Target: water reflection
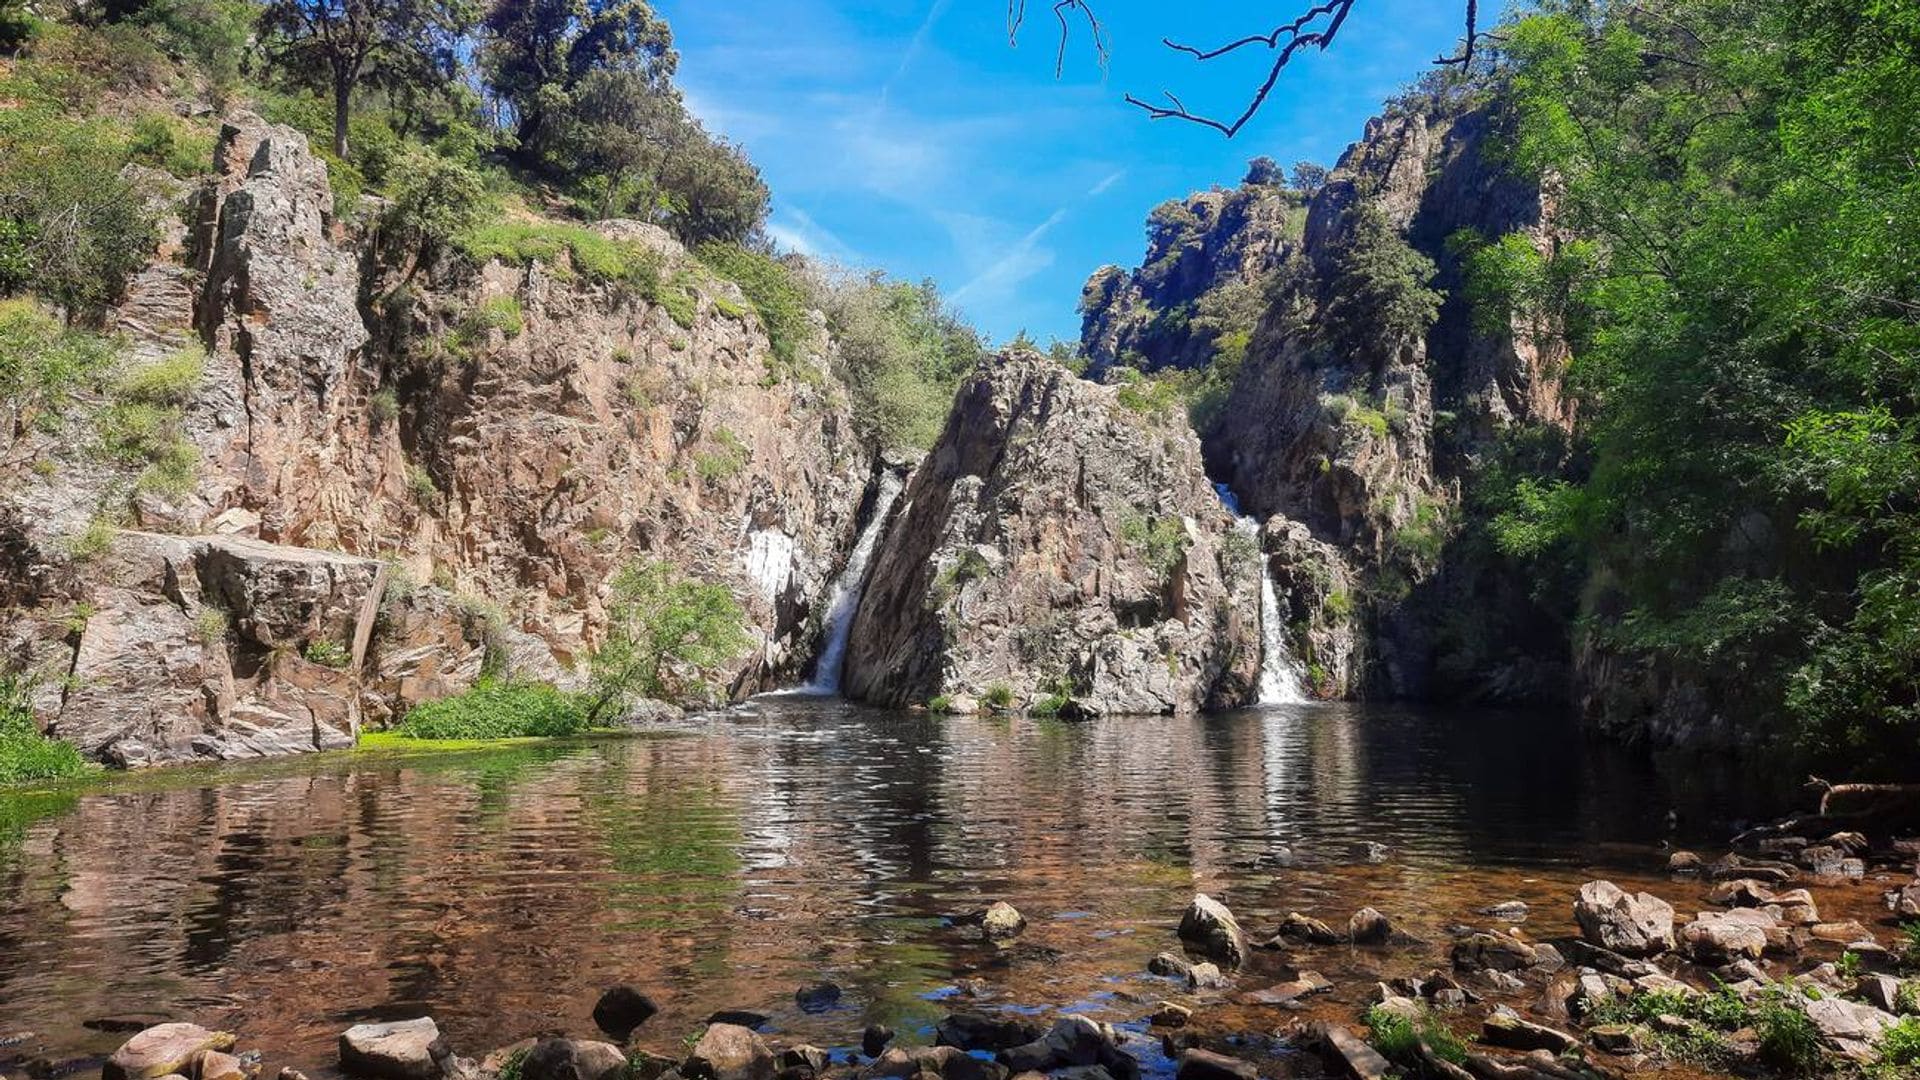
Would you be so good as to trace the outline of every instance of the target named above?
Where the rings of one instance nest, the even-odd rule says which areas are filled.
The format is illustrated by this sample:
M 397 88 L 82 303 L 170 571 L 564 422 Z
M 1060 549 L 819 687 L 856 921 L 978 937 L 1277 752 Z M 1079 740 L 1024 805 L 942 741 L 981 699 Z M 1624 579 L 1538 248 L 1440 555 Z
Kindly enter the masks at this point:
M 118 1041 L 80 1026 L 91 1016 L 153 1011 L 236 1029 L 289 1064 L 327 1064 L 334 1034 L 352 1020 L 432 1012 L 467 1054 L 546 1029 L 584 1030 L 596 991 L 618 980 L 644 984 L 665 1006 L 648 1030 L 667 1048 L 715 1008 L 769 1009 L 788 1032 L 829 1040 L 876 1019 L 911 1032 L 938 1017 L 941 989 L 972 973 L 1022 1001 L 1080 1001 L 1141 970 L 1195 887 L 1224 894 L 1253 925 L 1296 907 L 1340 918 L 1362 903 L 1394 903 L 1405 924 L 1436 929 L 1486 903 L 1517 897 L 1556 908 L 1595 867 L 1644 875 L 1676 809 L 1683 827 L 1714 835 L 1729 803 L 1691 772 L 1685 785 L 1538 717 L 1325 707 L 1201 719 L 1093 723 L 918 717 L 804 699 L 772 699 L 656 737 L 401 759 L 352 755 L 245 770 L 147 778 L 99 795 L 0 799 L 0 1029 L 28 1028 L 60 1055 L 103 1051 Z M 1063 951 L 1000 954 L 945 923 L 943 916 L 1004 896 L 1035 921 L 1027 941 Z M 824 977 L 846 985 L 852 1016 L 804 1017 L 791 1007 L 793 988 Z M 1389 865 L 1356 865 L 1347 850 L 1365 840 L 1394 848 Z M 1293 869 L 1273 869 L 1284 848 L 1300 857 Z

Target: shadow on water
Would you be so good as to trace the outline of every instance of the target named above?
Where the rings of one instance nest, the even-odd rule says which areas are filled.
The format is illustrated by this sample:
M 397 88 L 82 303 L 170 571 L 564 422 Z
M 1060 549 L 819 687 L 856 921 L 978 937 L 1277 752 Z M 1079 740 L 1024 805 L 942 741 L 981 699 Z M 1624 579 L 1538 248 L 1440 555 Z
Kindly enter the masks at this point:
M 1196 888 L 1225 896 L 1254 928 L 1297 907 L 1336 920 L 1370 902 L 1430 935 L 1490 902 L 1518 897 L 1556 911 L 1595 872 L 1645 880 L 1664 840 L 1718 837 L 1753 795 L 1694 767 L 1673 774 L 1535 715 L 1362 706 L 1284 707 L 1209 718 L 1062 723 L 1021 718 L 947 718 L 869 710 L 826 699 L 781 697 L 677 724 L 662 737 L 590 740 L 448 754 L 362 754 L 130 778 L 98 790 L 0 798 L 0 994 L 9 1027 L 30 1029 L 59 1054 L 101 1053 L 118 1041 L 80 1026 L 88 1017 L 152 1011 L 236 1030 L 291 1065 L 326 1067 L 336 1033 L 350 1021 L 431 1013 L 469 1055 L 545 1029 L 586 1032 L 597 992 L 623 980 L 643 984 L 664 1007 L 647 1031 L 666 1049 L 716 1008 L 768 1010 L 783 1033 L 829 1041 L 874 1020 L 913 1033 L 939 1017 L 957 979 L 981 977 L 1009 1000 L 1105 1008 L 1168 940 L 1177 913 Z M 1001 897 L 1014 901 L 1035 924 L 1014 950 L 993 949 L 947 919 Z M 846 1010 L 817 1018 L 793 1008 L 795 987 L 829 977 L 847 988 Z M 1377 866 L 1349 854 L 1364 841 L 1388 844 L 1394 857 Z

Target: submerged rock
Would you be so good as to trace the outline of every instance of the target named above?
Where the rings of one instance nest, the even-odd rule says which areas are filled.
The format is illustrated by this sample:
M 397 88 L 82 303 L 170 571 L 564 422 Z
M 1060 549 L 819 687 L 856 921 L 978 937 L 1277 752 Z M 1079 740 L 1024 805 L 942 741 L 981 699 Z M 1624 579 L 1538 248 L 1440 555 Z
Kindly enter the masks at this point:
M 1035 1041 L 1045 1033 L 1043 1026 L 1031 1020 L 1013 1015 L 992 1015 L 975 1012 L 956 1012 L 944 1018 L 936 1028 L 936 1041 L 938 1045 L 952 1046 L 967 1051 L 1000 1051 Z
M 1609 881 L 1595 881 L 1582 886 L 1575 904 L 1575 917 L 1587 942 L 1629 958 L 1645 958 L 1659 955 L 1674 948 L 1674 909 L 1664 901 L 1645 893 L 1629 895 Z
M 1279 940 L 1287 943 L 1304 945 L 1329 946 L 1344 943 L 1347 939 L 1334 931 L 1324 922 L 1295 912 L 1290 914 L 1284 919 L 1275 936 Z
M 803 1012 L 812 1014 L 830 1011 L 840 1004 L 843 992 L 840 986 L 831 982 L 824 982 L 802 988 L 795 993 L 795 1002 Z
M 442 1074 L 442 1062 L 450 1055 L 432 1018 L 420 1018 L 416 1020 L 356 1025 L 339 1037 L 339 1056 L 342 1070 L 350 1074 L 382 1080 L 434 1080 Z
M 991 940 L 1004 940 L 1016 937 L 1026 928 L 1027 923 L 1023 915 L 1010 904 L 1003 901 L 996 901 L 980 915 L 980 924 L 986 937 Z
M 592 1014 L 596 1025 L 604 1032 L 624 1043 L 637 1028 L 659 1012 L 658 1006 L 649 996 L 630 986 L 620 985 L 607 990 L 596 1003 Z
M 1237 920 L 1226 906 L 1204 894 L 1198 894 L 1193 899 L 1183 916 L 1178 929 L 1178 936 L 1192 948 L 1230 968 L 1237 968 L 1245 962 L 1248 950 L 1245 936 Z
M 878 1057 L 893 1039 L 895 1034 L 891 1028 L 884 1025 L 875 1024 L 867 1027 L 862 1034 L 862 1051 L 869 1057 Z
M 229 1033 L 211 1031 L 190 1023 L 166 1023 L 141 1031 L 115 1051 L 103 1067 L 103 1080 L 152 1080 L 172 1074 L 184 1074 L 189 1070 L 196 1056 L 209 1051 L 227 1051 L 235 1045 L 235 1036 Z
M 1535 948 L 1509 935 L 1484 932 L 1476 932 L 1456 943 L 1452 949 L 1451 960 L 1457 970 L 1471 972 L 1491 970 L 1509 972 L 1522 970 L 1533 966 L 1539 961 Z

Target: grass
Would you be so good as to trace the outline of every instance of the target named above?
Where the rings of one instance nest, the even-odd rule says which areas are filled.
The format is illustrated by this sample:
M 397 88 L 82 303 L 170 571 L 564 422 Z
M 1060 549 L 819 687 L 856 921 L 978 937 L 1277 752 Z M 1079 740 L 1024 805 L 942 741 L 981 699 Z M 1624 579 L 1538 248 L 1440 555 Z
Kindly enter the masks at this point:
M 0 788 L 30 783 L 80 778 L 98 770 L 88 762 L 74 745 L 46 737 L 39 731 L 31 701 L 34 680 L 17 674 L 0 676 Z
M 1760 1059 L 1781 1076 L 1810 1076 L 1821 1066 L 1821 1043 L 1818 1031 L 1794 999 L 1800 992 L 1785 984 L 1750 1002 L 1724 986 L 1710 993 L 1691 995 L 1673 991 L 1657 991 L 1619 998 L 1601 1004 L 1590 1019 L 1594 1025 L 1623 1024 L 1645 1027 L 1660 1016 L 1676 1016 L 1691 1022 L 1689 1029 L 1678 1033 L 1647 1029 L 1648 1041 L 1670 1060 L 1710 1067 L 1729 1067 L 1738 1057 L 1726 1038 L 1732 1033 L 1750 1028 L 1758 1034 Z
M 511 221 L 480 226 L 457 241 L 459 249 L 478 264 L 496 260 L 508 265 L 525 267 L 536 261 L 592 281 L 634 288 L 644 296 L 655 297 L 661 289 L 661 258 L 656 252 L 641 243 L 612 239 L 583 226 L 555 222 Z
M 792 374 L 805 378 L 801 364 L 801 346 L 813 335 L 806 293 L 793 273 L 783 264 L 772 257 L 729 244 L 706 244 L 697 251 L 700 261 L 715 274 L 733 282 L 740 287 L 766 330 L 775 362 L 773 374 Z M 727 305 L 715 303 L 722 314 L 730 314 Z
M 486 681 L 461 694 L 413 708 L 393 730 L 404 739 L 441 741 L 563 737 L 585 733 L 590 727 L 586 707 L 579 697 L 543 683 Z
M 1014 705 L 1015 695 L 1011 686 L 1003 682 L 996 682 L 988 687 L 982 699 L 985 704 L 994 710 L 1008 710 Z
M 87 562 L 104 554 L 110 549 L 119 530 L 115 523 L 104 515 L 95 515 L 81 532 L 65 538 L 64 547 L 69 557 L 76 562 Z
M 1120 532 L 1123 539 L 1140 551 L 1149 566 L 1164 578 L 1179 566 L 1187 551 L 1188 539 L 1184 524 L 1178 516 L 1148 517 L 1129 512 L 1121 520 Z
M 336 669 L 345 669 L 351 664 L 351 656 L 349 650 L 337 642 L 323 639 L 317 639 L 307 643 L 302 652 L 306 660 L 317 664 Z
M 1366 1015 L 1370 1045 L 1412 1077 L 1425 1076 L 1427 1071 L 1421 1049 L 1423 1043 L 1437 1057 L 1455 1065 L 1464 1064 L 1468 1055 L 1467 1046 L 1436 1017 L 1423 1012 L 1417 1021 L 1381 1007 L 1373 1007 Z
M 695 470 L 702 482 L 709 484 L 720 484 L 732 479 L 744 469 L 750 456 L 746 445 L 729 429 L 722 428 L 714 431 L 713 438 L 718 445 L 718 449 L 695 454 Z
M 929 699 L 926 704 L 928 711 L 937 714 L 946 714 L 952 712 L 953 700 L 951 695 L 939 694 Z
M 525 329 L 524 309 L 517 297 L 510 295 L 488 297 L 463 315 L 456 332 L 458 343 L 467 348 L 483 343 L 491 332 L 497 330 L 510 340 L 520 335 Z

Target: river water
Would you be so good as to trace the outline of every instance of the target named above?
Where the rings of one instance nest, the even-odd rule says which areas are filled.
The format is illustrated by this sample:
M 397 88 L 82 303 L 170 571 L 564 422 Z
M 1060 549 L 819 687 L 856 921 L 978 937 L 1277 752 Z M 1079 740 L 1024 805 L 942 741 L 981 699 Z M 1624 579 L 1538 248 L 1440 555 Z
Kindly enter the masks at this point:
M 1074 1006 L 1125 1022 L 1175 988 L 1143 975 L 1196 889 L 1225 898 L 1255 935 L 1295 909 L 1338 923 L 1370 904 L 1429 941 L 1500 900 L 1532 902 L 1536 935 L 1571 931 L 1571 894 L 1595 875 L 1668 893 L 1661 842 L 1722 838 L 1751 793 L 1694 767 L 1672 771 L 1571 736 L 1560 718 L 1353 706 L 1301 707 L 1205 718 L 1092 722 L 911 716 L 804 698 L 774 698 L 648 735 L 464 753 L 352 754 L 123 778 L 95 794 L 0 797 L 0 1035 L 34 1032 L 24 1047 L 57 1062 L 107 1052 L 126 1037 L 85 1027 L 102 1016 L 176 1017 L 235 1031 L 274 1062 L 327 1072 L 337 1032 L 360 1020 L 432 1014 L 464 1056 L 548 1030 L 587 1034 L 597 992 L 618 981 L 645 987 L 664 1007 L 642 1034 L 666 1051 L 715 1009 L 770 1012 L 772 1033 L 840 1045 L 871 1020 L 914 1034 L 942 1015 L 967 979 L 999 1006 Z M 1426 970 L 1430 958 L 1343 950 L 1315 962 L 1342 987 L 1327 1004 L 1352 1016 L 1375 978 Z M 945 916 L 1008 899 L 1034 924 L 1013 950 L 984 944 Z M 843 1008 L 826 1016 L 800 1013 L 793 990 L 825 978 L 847 988 Z M 1391 849 L 1381 864 L 1351 854 L 1367 840 Z

